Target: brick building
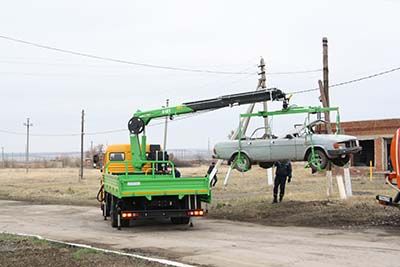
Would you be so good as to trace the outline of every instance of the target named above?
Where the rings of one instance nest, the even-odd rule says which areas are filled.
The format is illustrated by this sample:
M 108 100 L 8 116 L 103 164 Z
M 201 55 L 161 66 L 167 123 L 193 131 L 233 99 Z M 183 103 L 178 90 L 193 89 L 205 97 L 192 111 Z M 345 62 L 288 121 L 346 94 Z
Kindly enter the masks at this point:
M 372 120 L 358 121 L 342 122 L 341 127 L 344 134 L 356 136 L 359 140 L 363 150 L 360 155 L 355 155 L 352 161 L 352 166 L 369 166 L 371 160 L 376 171 L 382 171 L 387 170 L 390 148 L 391 140 L 397 129 L 400 128 L 400 119 L 383 119 L 381 120 Z

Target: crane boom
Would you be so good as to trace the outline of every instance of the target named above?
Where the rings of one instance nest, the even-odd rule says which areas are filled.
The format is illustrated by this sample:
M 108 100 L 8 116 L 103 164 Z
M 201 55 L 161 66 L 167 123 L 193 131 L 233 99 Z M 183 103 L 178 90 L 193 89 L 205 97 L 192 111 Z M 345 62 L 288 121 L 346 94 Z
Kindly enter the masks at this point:
M 286 101 L 286 95 L 281 90 L 274 88 L 268 89 L 234 94 L 222 96 L 215 98 L 197 101 L 187 102 L 177 106 L 163 108 L 146 111 L 137 111 L 129 122 L 128 127 L 132 135 L 135 134 L 141 133 L 151 120 L 156 118 L 176 116 L 201 111 L 218 109 L 231 106 L 247 104 L 268 101 L 273 101 L 277 100 L 282 101 Z
M 168 107 L 146 111 L 136 111 L 128 123 L 128 128 L 130 132 L 131 149 L 133 164 L 138 170 L 146 161 L 146 136 L 143 134 L 140 143 L 139 134 L 144 132 L 146 125 L 148 125 L 151 120 L 156 118 L 177 116 L 201 111 L 212 110 L 239 105 L 269 101 L 283 101 L 284 107 L 288 100 L 285 93 L 276 88 L 268 89 L 241 93 L 221 96 L 216 98 L 190 102 L 186 102 L 178 106 Z

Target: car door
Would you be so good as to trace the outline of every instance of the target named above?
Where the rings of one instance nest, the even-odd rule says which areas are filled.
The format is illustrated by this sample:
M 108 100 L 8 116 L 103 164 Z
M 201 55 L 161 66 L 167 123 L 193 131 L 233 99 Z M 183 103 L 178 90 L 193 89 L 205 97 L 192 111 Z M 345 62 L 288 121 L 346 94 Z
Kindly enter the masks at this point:
M 269 144 L 270 140 L 268 139 L 249 139 L 247 140 L 242 140 L 240 144 L 241 146 L 241 150 L 244 152 L 249 156 L 251 161 L 261 162 L 266 161 L 270 161 L 270 146 Z
M 307 135 L 300 135 L 302 136 L 295 137 L 296 153 L 296 160 L 301 161 L 305 160 L 304 159 L 305 154 L 308 146 L 307 139 Z
M 271 160 L 273 161 L 278 160 L 282 160 L 287 159 L 294 160 L 297 158 L 296 151 L 296 138 L 295 138 L 291 136 L 290 138 L 285 138 L 271 139 L 270 142 L 270 146 Z

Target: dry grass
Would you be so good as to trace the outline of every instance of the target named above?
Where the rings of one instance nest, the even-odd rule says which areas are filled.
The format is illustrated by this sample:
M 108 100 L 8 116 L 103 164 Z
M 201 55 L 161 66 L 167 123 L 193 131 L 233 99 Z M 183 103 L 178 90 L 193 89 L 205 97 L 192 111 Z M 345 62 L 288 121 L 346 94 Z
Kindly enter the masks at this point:
M 52 169 L 30 169 L 28 174 L 24 169 L 0 169 L 0 182 L 2 186 L 0 188 L 0 198 L 4 199 L 21 200 L 31 201 L 41 203 L 64 204 L 89 205 L 95 205 L 97 202 L 95 198 L 100 185 L 100 174 L 99 170 L 91 169 L 84 170 L 85 175 L 85 179 L 81 181 L 78 180 L 78 168 L 56 168 Z
M 92 266 L 116 266 L 155 267 L 161 267 L 167 265 L 150 262 L 140 259 L 124 256 L 106 253 L 87 248 L 76 248 L 65 245 L 50 242 L 42 240 L 36 238 L 16 236 L 8 234 L 0 234 L 0 265 L 12 267 L 39 266 L 63 266 L 67 267 Z
M 209 216 L 213 218 L 219 218 L 257 222 L 272 225 L 330 226 L 351 226 L 400 225 L 400 211 L 393 208 L 384 208 L 378 205 L 375 200 L 375 195 L 380 194 L 394 195 L 394 193 L 384 182 L 383 177 L 375 176 L 371 182 L 366 175 L 351 176 L 354 196 L 350 199 L 345 201 L 340 201 L 335 180 L 334 185 L 335 194 L 329 200 L 326 196 L 326 179 L 323 174 L 311 175 L 309 169 L 304 169 L 303 165 L 299 164 L 294 167 L 294 175 L 291 183 L 287 185 L 284 203 L 272 204 L 272 187 L 267 185 L 266 170 L 256 167 L 244 174 L 233 171 L 227 188 L 223 188 L 223 180 L 227 169 L 224 165 L 219 172 L 219 182 L 213 192 L 213 202 L 209 207 Z M 55 203 L 81 205 L 97 205 L 96 196 L 100 182 L 100 170 L 90 169 L 85 169 L 85 179 L 78 182 L 78 169 L 71 168 L 63 169 L 32 169 L 27 175 L 23 169 L 0 169 L 0 198 L 5 199 L 25 200 L 40 203 Z M 183 176 L 203 176 L 206 172 L 207 166 L 180 168 Z

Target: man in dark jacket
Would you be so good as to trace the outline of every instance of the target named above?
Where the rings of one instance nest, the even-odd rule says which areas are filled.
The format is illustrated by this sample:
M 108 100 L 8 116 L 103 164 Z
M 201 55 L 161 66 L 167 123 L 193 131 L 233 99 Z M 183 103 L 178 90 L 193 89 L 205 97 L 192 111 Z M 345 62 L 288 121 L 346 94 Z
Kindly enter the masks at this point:
M 279 196 L 279 202 L 283 202 L 282 201 L 285 191 L 286 179 L 288 179 L 288 183 L 292 182 L 291 181 L 292 175 L 292 169 L 291 162 L 288 160 L 281 160 L 283 161 L 278 161 L 274 164 L 276 168 L 276 174 L 274 182 L 273 197 L 273 203 L 277 203 L 278 201 L 278 189 L 280 189 Z
M 210 186 L 212 187 L 216 187 L 215 186 L 218 180 L 217 177 L 216 173 L 210 182 Z M 215 162 L 212 162 L 207 171 L 207 172 L 206 176 L 211 174 L 211 173 L 215 167 Z

